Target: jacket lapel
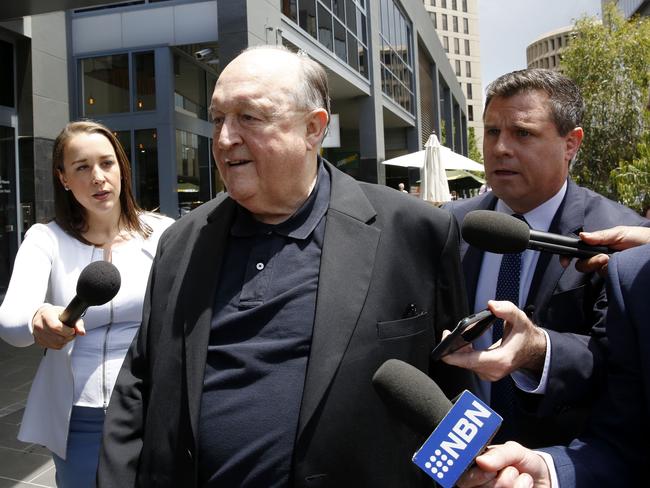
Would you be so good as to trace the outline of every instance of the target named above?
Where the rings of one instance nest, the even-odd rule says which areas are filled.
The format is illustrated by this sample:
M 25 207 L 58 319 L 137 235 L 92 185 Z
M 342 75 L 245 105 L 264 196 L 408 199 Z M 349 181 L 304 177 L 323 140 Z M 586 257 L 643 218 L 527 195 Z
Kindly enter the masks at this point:
M 539 257 L 529 292 L 527 297 L 536 297 L 533 304 L 528 299 L 526 305 L 533 305 L 537 307 L 548 303 L 549 300 L 566 269 L 561 266 L 558 255 L 542 252 Z M 548 232 L 563 235 L 576 235 L 581 231 L 584 224 L 585 208 L 584 195 L 577 191 L 577 186 L 569 179 L 566 194 L 552 221 Z
M 483 259 L 484 251 L 475 246 L 471 246 L 463 240 L 461 243 L 461 257 L 470 311 L 474 311 L 477 285 Z M 491 193 L 480 201 L 479 204 L 475 210 L 494 210 L 498 199 Z M 462 222 L 458 223 L 462 226 Z
M 225 253 L 231 225 L 236 208 L 233 200 L 227 198 L 209 215 L 207 225 L 200 226 L 199 233 L 194 242 L 188 237 L 188 250 L 192 255 L 184 279 L 182 295 L 184 328 L 185 368 L 190 421 L 194 433 L 197 432 L 201 398 L 203 387 L 204 374 L 215 293 L 223 257 Z
M 327 215 L 325 235 L 321 258 L 316 309 L 311 348 L 298 427 L 298 440 L 321 400 L 337 370 L 359 318 L 369 287 L 374 265 L 380 230 L 367 223 L 377 214 L 355 180 L 326 164 L 332 178 L 330 205 Z

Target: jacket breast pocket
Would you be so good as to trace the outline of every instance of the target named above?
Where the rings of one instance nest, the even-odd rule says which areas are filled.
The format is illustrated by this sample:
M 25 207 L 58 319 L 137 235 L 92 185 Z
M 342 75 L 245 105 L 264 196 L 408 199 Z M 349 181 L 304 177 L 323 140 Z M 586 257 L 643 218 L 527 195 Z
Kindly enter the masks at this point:
M 415 316 L 392 321 L 377 322 L 378 341 L 384 360 L 393 358 L 402 360 L 424 371 L 428 369 L 429 357 L 434 340 L 433 326 L 431 317 L 428 312 L 422 312 Z
M 415 316 L 391 321 L 383 321 L 377 322 L 377 332 L 379 340 L 387 340 L 405 338 L 423 333 L 428 329 L 430 320 L 428 312 L 424 311 Z

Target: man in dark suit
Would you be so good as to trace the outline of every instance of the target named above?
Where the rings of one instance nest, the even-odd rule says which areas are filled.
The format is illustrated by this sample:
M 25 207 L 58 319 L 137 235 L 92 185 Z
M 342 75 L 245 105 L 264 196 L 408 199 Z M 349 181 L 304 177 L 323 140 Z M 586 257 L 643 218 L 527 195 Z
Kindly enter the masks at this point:
M 429 373 L 452 394 L 467 386 L 471 374 L 458 368 L 433 371 L 428 356 L 443 331 L 467 313 L 459 256 L 457 226 L 450 214 L 387 187 L 357 182 L 317 156 L 329 117 L 326 73 L 317 63 L 278 47 L 246 50 L 225 68 L 216 84 L 210 107 L 215 126 L 213 154 L 228 191 L 180 219 L 161 239 L 151 274 L 141 329 L 124 362 L 108 410 L 98 476 L 99 487 L 286 486 L 428 486 L 427 479 L 409 461 L 422 439 L 390 415 L 371 387 L 371 376 L 385 360 L 398 357 Z
M 580 432 L 587 418 L 602 364 L 599 342 L 603 337 L 604 316 L 607 304 L 603 279 L 596 274 L 583 274 L 571 267 L 563 269 L 558 256 L 529 250 L 521 254 L 518 266 L 519 282 L 518 298 L 499 297 L 499 277 L 505 258 L 462 243 L 460 250 L 471 311 L 485 309 L 491 299 L 512 301 L 533 319 L 514 329 L 506 322 L 503 341 L 489 351 L 460 351 L 443 359 L 450 364 L 473 369 L 482 379 L 501 384 L 514 380 L 517 384 L 511 388 L 514 399 L 504 422 L 506 437 L 534 446 L 569 441 Z M 484 152 L 486 177 L 492 191 L 471 199 L 454 202 L 449 207 L 459 222 L 472 210 L 494 210 L 522 216 L 533 229 L 565 235 L 611 227 L 618 224 L 638 225 L 646 221 L 631 210 L 573 183 L 569 177 L 569 167 L 581 144 L 583 133 L 580 123 L 584 108 L 579 89 L 571 80 L 554 70 L 528 69 L 507 74 L 492 82 L 487 90 L 484 118 Z M 475 349 L 484 349 L 493 344 L 492 335 L 485 334 Z M 494 383 L 483 382 L 481 391 L 489 400 Z
M 535 453 L 514 442 L 492 447 L 486 454 L 477 458 L 477 467 L 470 470 L 458 484 L 464 488 L 485 486 L 514 487 L 529 486 L 563 488 L 604 486 L 611 487 L 647 486 L 647 470 L 645 465 L 650 457 L 650 448 L 645 434 L 650 431 L 650 367 L 646 359 L 650 356 L 650 302 L 647 291 L 650 287 L 650 243 L 614 255 L 609 259 L 607 285 L 609 301 L 606 324 L 610 352 L 607 363 L 607 380 L 596 406 L 588 431 L 566 447 L 554 446 Z M 602 244 L 619 249 L 650 242 L 650 229 L 618 227 L 582 238 L 591 244 Z M 601 255 L 582 264 L 583 269 L 592 270 L 607 263 L 606 256 Z

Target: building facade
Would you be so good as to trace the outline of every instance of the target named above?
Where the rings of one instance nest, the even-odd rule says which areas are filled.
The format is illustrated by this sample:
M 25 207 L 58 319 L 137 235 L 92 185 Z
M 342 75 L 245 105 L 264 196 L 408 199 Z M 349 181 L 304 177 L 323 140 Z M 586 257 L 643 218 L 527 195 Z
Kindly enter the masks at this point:
M 17 247 L 30 225 L 53 217 L 51 153 L 54 138 L 69 119 L 90 118 L 103 122 L 115 132 L 130 155 L 133 168 L 133 190 L 140 205 L 176 218 L 224 190 L 210 153 L 212 129 L 207 112 L 211 93 L 220 70 L 245 47 L 262 44 L 280 44 L 306 53 L 326 68 L 331 87 L 333 124 L 322 154 L 335 165 L 358 179 L 396 186 L 400 182 L 415 184 L 419 177 L 417 170 L 381 165 L 384 159 L 419 150 L 432 130 L 446 135 L 442 143 L 462 154 L 467 154 L 467 113 L 465 96 L 429 18 L 420 0 L 139 0 L 105 3 L 85 0 L 38 0 L 10 6 L 27 9 L 19 15 L 0 4 L 0 58 L 2 62 L 0 100 L 0 294 L 6 286 Z
M 478 149 L 482 154 L 483 126 L 483 100 L 480 55 L 480 40 L 478 10 L 477 0 L 422 0 L 425 8 L 429 13 L 447 56 L 462 87 L 467 100 L 468 126 L 474 129 Z
M 630 18 L 634 15 L 639 15 L 646 16 L 650 15 L 650 0 L 615 0 L 616 5 L 626 18 Z M 601 0 L 602 10 L 605 4 L 606 3 L 613 0 Z
M 527 46 L 526 51 L 527 68 L 541 68 L 552 69 L 561 71 L 560 66 L 561 55 L 570 42 L 573 26 L 569 25 L 544 34 Z

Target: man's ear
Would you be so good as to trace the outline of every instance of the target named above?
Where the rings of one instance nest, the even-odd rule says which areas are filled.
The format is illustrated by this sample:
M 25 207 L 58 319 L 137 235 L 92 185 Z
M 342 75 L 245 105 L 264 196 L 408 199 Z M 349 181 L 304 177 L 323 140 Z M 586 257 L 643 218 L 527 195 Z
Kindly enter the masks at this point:
M 322 108 L 312 110 L 308 116 L 306 126 L 306 141 L 310 150 L 312 150 L 319 146 L 323 139 L 328 125 L 328 115 L 326 110 Z
M 566 145 L 568 160 L 570 161 L 577 153 L 579 149 L 582 142 L 584 135 L 584 130 L 580 127 L 576 127 L 569 132 L 565 137 Z

